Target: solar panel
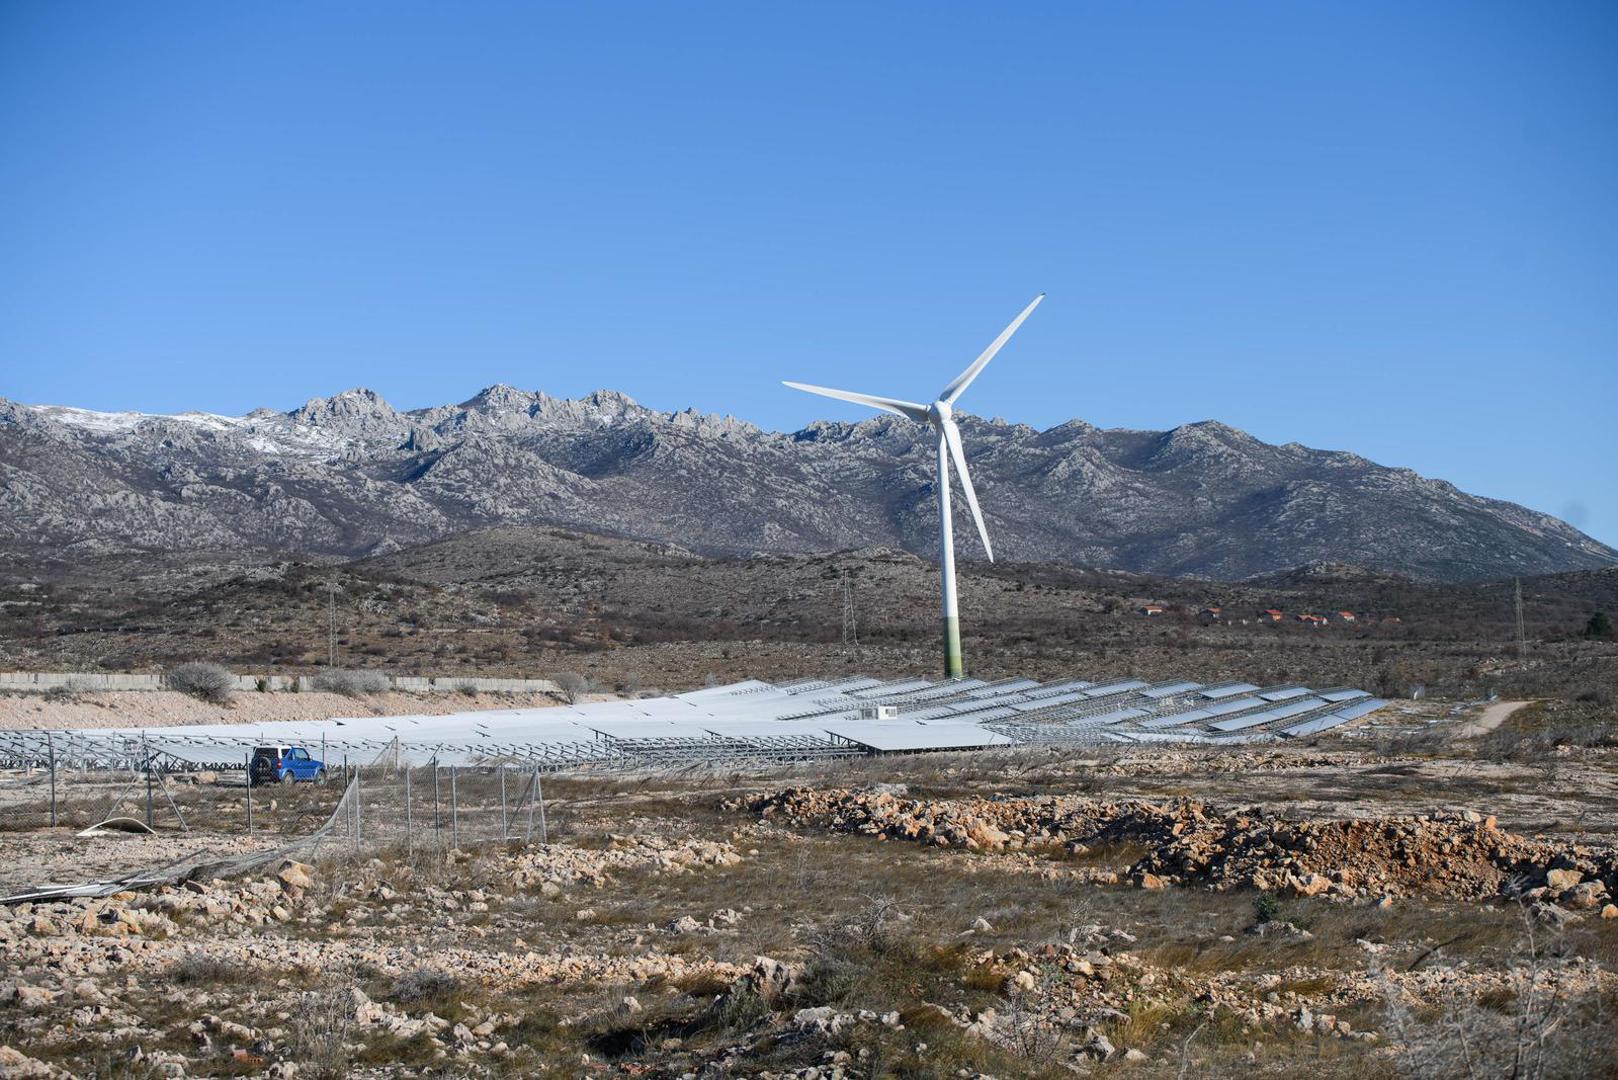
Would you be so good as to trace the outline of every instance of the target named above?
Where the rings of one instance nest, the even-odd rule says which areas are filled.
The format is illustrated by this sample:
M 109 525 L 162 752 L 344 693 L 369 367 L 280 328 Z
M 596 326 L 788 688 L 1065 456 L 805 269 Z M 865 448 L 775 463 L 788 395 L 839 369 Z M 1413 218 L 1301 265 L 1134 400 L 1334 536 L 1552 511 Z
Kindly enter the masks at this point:
M 1207 709 L 1193 709 L 1186 712 L 1153 717 L 1142 721 L 1140 727 L 1147 729 L 1157 729 L 1182 725 L 1210 718 L 1215 715 Z
M 862 700 L 871 700 L 925 689 L 934 685 L 933 680 L 923 679 L 916 679 L 876 685 L 866 689 L 849 692 L 849 696 Z
M 1099 714 L 1083 717 L 1069 723 L 1102 726 L 1150 715 L 1147 710 L 1135 708 L 1121 708 Z
M 1150 699 L 1157 700 L 1199 689 L 1203 685 L 1197 682 L 1184 681 L 1180 682 L 1174 682 L 1153 686 L 1141 692 L 1142 696 Z
M 1097 698 L 1147 687 L 1149 684 L 1142 680 L 1133 679 L 1124 680 L 1090 688 L 1085 692 L 1088 697 Z
M 948 703 L 943 705 L 934 705 L 919 709 L 901 711 L 899 718 L 910 721 L 922 721 L 940 717 L 957 715 L 956 708 Z
M 1200 692 L 1202 696 L 1215 700 L 1246 693 L 1259 689 L 1254 684 L 1243 682 L 1236 682 L 1203 688 Z
M 1012 706 L 999 706 L 981 711 L 977 711 L 967 714 L 966 718 L 969 722 L 983 724 L 1010 717 L 1019 715 L 1018 710 Z
M 1027 678 L 1014 678 L 997 681 L 971 690 L 964 696 L 974 698 L 990 697 L 1018 691 L 1031 690 L 1040 686 L 1038 680 Z
M 1031 699 L 1044 698 L 1075 690 L 1087 689 L 1095 684 L 1091 682 L 1080 679 L 1060 681 L 1043 685 L 1039 689 L 1027 691 L 1027 696 Z
M 1029 712 L 1053 707 L 1075 701 L 1088 700 L 1088 693 L 1083 690 L 1073 690 L 1068 692 L 1044 698 L 1035 698 L 1021 702 L 1009 703 L 1007 706 L 1021 712 Z
M 1293 685 L 1268 688 L 1258 691 L 1255 695 L 1268 701 L 1277 702 L 1311 693 L 1307 687 Z
M 1247 709 L 1258 708 L 1269 704 L 1253 696 L 1220 701 L 1209 705 L 1203 706 L 1201 710 L 1212 716 L 1220 716 L 1242 711 Z
M 965 724 L 947 725 L 888 724 L 851 722 L 826 726 L 827 730 L 835 735 L 871 749 L 881 751 L 943 750 L 1005 745 L 1011 744 L 1011 740 L 1004 735 L 976 725 Z
M 1335 711 L 1333 715 L 1345 717 L 1347 719 L 1355 719 L 1380 709 L 1388 703 L 1384 700 L 1373 697 L 1368 699 L 1356 702 L 1344 708 Z
M 908 700 L 918 702 L 959 695 L 965 690 L 983 686 L 983 680 L 971 679 L 949 681 L 931 688 L 905 695 Z
M 224 768 L 264 743 L 322 746 L 326 760 L 367 760 L 395 745 L 408 761 L 475 764 L 510 759 L 550 767 L 611 762 L 640 767 L 659 761 L 722 761 L 769 755 L 786 761 L 853 750 L 948 750 L 1012 744 L 1082 744 L 1100 741 L 1242 743 L 1329 731 L 1386 704 L 1353 687 L 1334 687 L 1314 694 L 1303 687 L 1231 683 L 1207 687 L 1186 679 L 1149 684 L 1124 678 L 1099 685 L 1075 678 L 1042 685 L 1033 679 L 939 681 L 923 679 L 885 681 L 862 676 L 772 685 L 755 679 L 663 697 L 551 707 L 485 710 L 436 716 L 423 714 L 168 727 L 145 730 L 146 746 L 180 760 Z M 120 728 L 54 733 L 56 755 L 124 764 L 140 752 L 142 733 Z M 40 757 L 42 732 L 0 732 L 0 759 Z M 904 709 L 898 720 L 860 720 L 862 706 L 889 701 Z
M 1214 730 L 1224 732 L 1242 730 L 1305 713 L 1318 708 L 1325 703 L 1313 698 L 1295 701 L 1253 714 L 1239 716 L 1215 722 L 1208 726 Z

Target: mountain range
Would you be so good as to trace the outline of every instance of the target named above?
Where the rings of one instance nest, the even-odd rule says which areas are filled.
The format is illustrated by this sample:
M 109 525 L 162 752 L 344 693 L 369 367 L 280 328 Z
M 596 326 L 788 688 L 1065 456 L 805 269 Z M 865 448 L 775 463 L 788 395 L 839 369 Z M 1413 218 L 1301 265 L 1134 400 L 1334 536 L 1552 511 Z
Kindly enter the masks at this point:
M 818 422 L 792 433 L 771 432 L 732 417 L 652 410 L 613 390 L 567 400 L 497 384 L 461 404 L 400 412 L 371 390 L 354 389 L 286 412 L 259 409 L 247 415 L 109 413 L 0 400 L 0 548 L 17 556 L 75 559 L 142 551 L 291 552 L 347 557 L 372 555 L 495 525 L 549 525 L 663 542 L 704 554 L 735 555 L 891 547 L 931 556 L 936 546 L 931 434 L 919 425 L 886 415 L 857 423 Z M 967 452 L 999 558 L 1231 581 L 1315 563 L 1341 563 L 1431 581 L 1460 581 L 1604 567 L 1618 563 L 1618 552 L 1553 517 L 1343 452 L 1270 444 L 1213 420 L 1162 431 L 1105 430 L 1076 419 L 1048 429 L 961 416 Z M 982 557 L 970 530 L 960 530 L 962 558 Z

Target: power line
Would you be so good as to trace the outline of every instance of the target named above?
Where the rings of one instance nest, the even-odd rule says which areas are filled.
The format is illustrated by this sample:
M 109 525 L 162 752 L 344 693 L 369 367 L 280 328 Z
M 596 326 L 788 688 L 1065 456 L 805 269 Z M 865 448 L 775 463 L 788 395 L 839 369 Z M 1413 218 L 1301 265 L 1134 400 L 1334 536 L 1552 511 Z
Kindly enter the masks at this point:
M 335 608 L 335 598 L 337 590 L 337 583 L 333 580 L 329 585 L 329 616 L 328 639 L 328 669 L 335 669 L 336 631 Z
M 845 647 L 858 647 L 856 608 L 852 578 L 845 569 L 840 575 L 840 590 L 842 606 L 842 641 Z

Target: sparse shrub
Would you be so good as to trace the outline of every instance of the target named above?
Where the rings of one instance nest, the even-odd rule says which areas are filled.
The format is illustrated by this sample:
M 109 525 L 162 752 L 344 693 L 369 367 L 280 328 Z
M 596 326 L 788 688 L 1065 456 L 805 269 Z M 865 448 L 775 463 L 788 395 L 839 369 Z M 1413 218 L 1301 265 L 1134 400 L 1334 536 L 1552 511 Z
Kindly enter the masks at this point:
M 806 1007 L 841 1003 L 859 986 L 867 971 L 865 966 L 848 956 L 833 954 L 817 956 L 807 964 L 792 988 L 792 997 L 795 1004 Z
M 234 973 L 232 968 L 220 959 L 200 952 L 190 952 L 173 963 L 169 969 L 169 975 L 172 981 L 181 985 L 213 985 L 229 981 Z
M 219 704 L 228 701 L 234 684 L 234 676 L 220 664 L 202 661 L 192 661 L 177 666 L 167 673 L 166 682 L 169 688 L 211 703 Z
M 588 677 L 576 672 L 560 672 L 553 676 L 552 680 L 565 700 L 570 704 L 576 703 L 594 689 L 594 685 Z
M 755 986 L 745 980 L 735 985 L 728 994 L 716 1002 L 714 1020 L 717 1026 L 728 1033 L 739 1034 L 746 1032 L 771 1016 L 771 1009 Z
M 314 678 L 314 687 L 318 690 L 333 692 L 351 697 L 356 697 L 385 692 L 391 687 L 387 676 L 380 672 L 370 671 L 336 670 L 321 673 Z
M 455 684 L 455 691 L 465 696 L 471 697 L 475 697 L 479 692 L 475 683 L 470 680 L 461 680 Z
M 1255 918 L 1258 923 L 1267 923 L 1275 921 L 1280 916 L 1281 908 L 1279 900 L 1272 894 L 1265 893 L 1260 895 L 1255 902 Z
M 449 973 L 427 968 L 418 968 L 398 978 L 393 985 L 389 996 L 400 1005 L 419 1005 L 423 1003 L 444 1003 L 453 1001 L 458 995 L 460 990 L 459 980 Z

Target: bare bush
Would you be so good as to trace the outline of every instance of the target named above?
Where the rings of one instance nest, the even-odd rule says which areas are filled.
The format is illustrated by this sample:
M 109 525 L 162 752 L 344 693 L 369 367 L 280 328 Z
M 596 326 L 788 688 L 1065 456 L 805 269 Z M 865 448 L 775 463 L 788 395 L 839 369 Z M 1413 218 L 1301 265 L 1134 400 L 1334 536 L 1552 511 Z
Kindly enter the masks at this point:
M 1417 1015 L 1390 979 L 1384 988 L 1388 1034 L 1400 1071 L 1419 1080 L 1546 1080 L 1551 1077 L 1590 1075 L 1611 1058 L 1616 1040 L 1597 996 L 1574 997 L 1563 984 L 1564 974 L 1555 956 L 1561 951 L 1536 936 L 1530 922 L 1508 974 L 1504 1001 L 1487 1005 L 1459 988 L 1442 999 L 1435 1015 Z
M 356 697 L 385 692 L 390 688 L 390 683 L 386 675 L 373 671 L 336 670 L 321 673 L 313 680 L 315 689 L 340 694 L 351 697 Z
M 304 992 L 298 1011 L 298 1022 L 289 1025 L 285 1049 L 287 1056 L 297 1064 L 297 1075 L 313 1077 L 319 1080 L 339 1080 L 350 1075 L 351 1057 L 349 1046 L 356 1026 L 356 1005 L 351 992 L 340 989 Z
M 566 701 L 570 704 L 576 703 L 586 695 L 594 690 L 594 684 L 590 678 L 576 672 L 560 672 L 551 677 Z
M 222 703 L 228 700 L 234 685 L 234 675 L 219 664 L 202 661 L 193 661 L 179 665 L 166 673 L 167 687 L 213 703 Z

